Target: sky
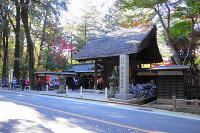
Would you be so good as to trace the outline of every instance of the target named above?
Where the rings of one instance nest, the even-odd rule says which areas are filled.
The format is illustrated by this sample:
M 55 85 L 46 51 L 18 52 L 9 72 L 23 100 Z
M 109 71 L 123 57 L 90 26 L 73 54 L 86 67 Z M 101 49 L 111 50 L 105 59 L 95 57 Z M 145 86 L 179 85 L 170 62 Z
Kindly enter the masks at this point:
M 69 0 L 69 3 L 67 7 L 68 7 L 68 11 L 64 13 L 63 14 L 63 18 L 61 18 L 65 20 L 67 19 L 69 21 L 73 21 L 77 22 L 80 17 L 81 17 L 83 13 L 82 10 L 86 9 L 87 7 L 86 8 L 87 3 L 89 5 L 96 6 L 98 11 L 101 12 L 102 16 L 104 16 L 108 11 L 109 7 L 111 7 L 114 3 L 115 0 Z

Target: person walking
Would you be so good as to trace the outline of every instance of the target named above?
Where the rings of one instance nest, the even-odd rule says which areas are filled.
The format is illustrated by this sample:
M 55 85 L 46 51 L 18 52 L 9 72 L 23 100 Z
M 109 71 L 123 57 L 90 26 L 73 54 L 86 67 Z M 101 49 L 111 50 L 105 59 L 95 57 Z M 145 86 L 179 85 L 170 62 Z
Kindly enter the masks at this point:
M 17 84 L 17 79 L 14 77 L 12 80 L 12 84 L 11 85 L 12 89 L 14 89 L 16 84 Z
M 7 85 L 7 83 L 6 78 L 3 78 L 2 83 L 2 87 L 6 87 Z
M 26 82 L 25 78 L 22 78 L 20 81 L 22 88 L 21 92 L 22 91 L 23 91 L 25 87 L 25 82 Z
M 25 79 L 25 85 L 28 86 L 29 84 L 29 83 L 28 79 Z
M 79 81 L 78 77 L 73 77 L 72 80 L 72 90 L 73 92 L 76 88 L 77 90 L 78 84 L 79 86 Z
M 55 79 L 54 83 L 53 81 L 54 86 L 59 86 L 60 84 L 58 79 Z
M 103 78 L 99 78 L 97 81 L 97 89 L 102 90 L 103 88 Z
M 38 78 L 37 83 L 37 91 L 41 91 L 42 79 L 40 78 Z

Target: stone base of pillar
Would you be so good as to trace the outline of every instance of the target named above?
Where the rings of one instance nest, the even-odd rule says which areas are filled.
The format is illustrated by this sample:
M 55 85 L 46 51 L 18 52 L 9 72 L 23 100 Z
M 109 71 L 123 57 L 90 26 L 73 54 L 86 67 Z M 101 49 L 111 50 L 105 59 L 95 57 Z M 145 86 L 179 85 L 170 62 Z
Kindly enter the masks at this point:
M 134 98 L 134 95 L 130 94 L 115 94 L 115 98 L 118 99 L 129 100 Z
M 108 98 L 114 98 L 115 94 L 108 94 Z
M 59 87 L 59 89 L 57 91 L 58 94 L 65 93 L 66 93 L 66 90 L 64 88 L 64 84 L 61 84 Z
M 65 93 L 66 93 L 66 90 L 64 89 L 58 89 L 57 92 L 58 94 Z

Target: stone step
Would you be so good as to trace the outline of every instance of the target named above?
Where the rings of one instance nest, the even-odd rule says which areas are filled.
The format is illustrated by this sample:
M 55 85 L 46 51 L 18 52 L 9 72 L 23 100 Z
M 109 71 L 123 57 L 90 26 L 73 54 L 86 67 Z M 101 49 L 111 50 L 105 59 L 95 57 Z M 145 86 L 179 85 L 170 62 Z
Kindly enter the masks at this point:
M 127 100 L 113 98 L 109 98 L 109 101 L 114 102 L 120 103 L 133 104 L 141 104 L 139 105 L 145 104 L 154 100 L 156 100 L 156 97 L 152 97 L 150 98 L 135 98 Z
M 131 104 L 136 103 L 138 99 L 134 98 L 135 99 L 126 100 L 114 98 L 109 98 L 108 100 L 112 102 L 123 103 Z

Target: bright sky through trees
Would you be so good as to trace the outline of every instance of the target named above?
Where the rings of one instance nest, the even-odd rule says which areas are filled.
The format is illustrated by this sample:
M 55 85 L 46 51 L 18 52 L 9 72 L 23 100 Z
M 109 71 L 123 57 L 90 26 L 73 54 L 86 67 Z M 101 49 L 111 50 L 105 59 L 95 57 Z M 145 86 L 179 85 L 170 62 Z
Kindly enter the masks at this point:
M 63 13 L 63 16 L 62 21 L 66 20 L 74 22 L 79 22 L 80 17 L 83 15 L 83 10 L 88 10 L 86 9 L 90 6 L 96 6 L 97 10 L 100 12 L 101 12 L 102 17 L 106 14 L 110 6 L 111 7 L 113 5 L 115 0 L 70 0 L 68 6 L 68 11 Z

